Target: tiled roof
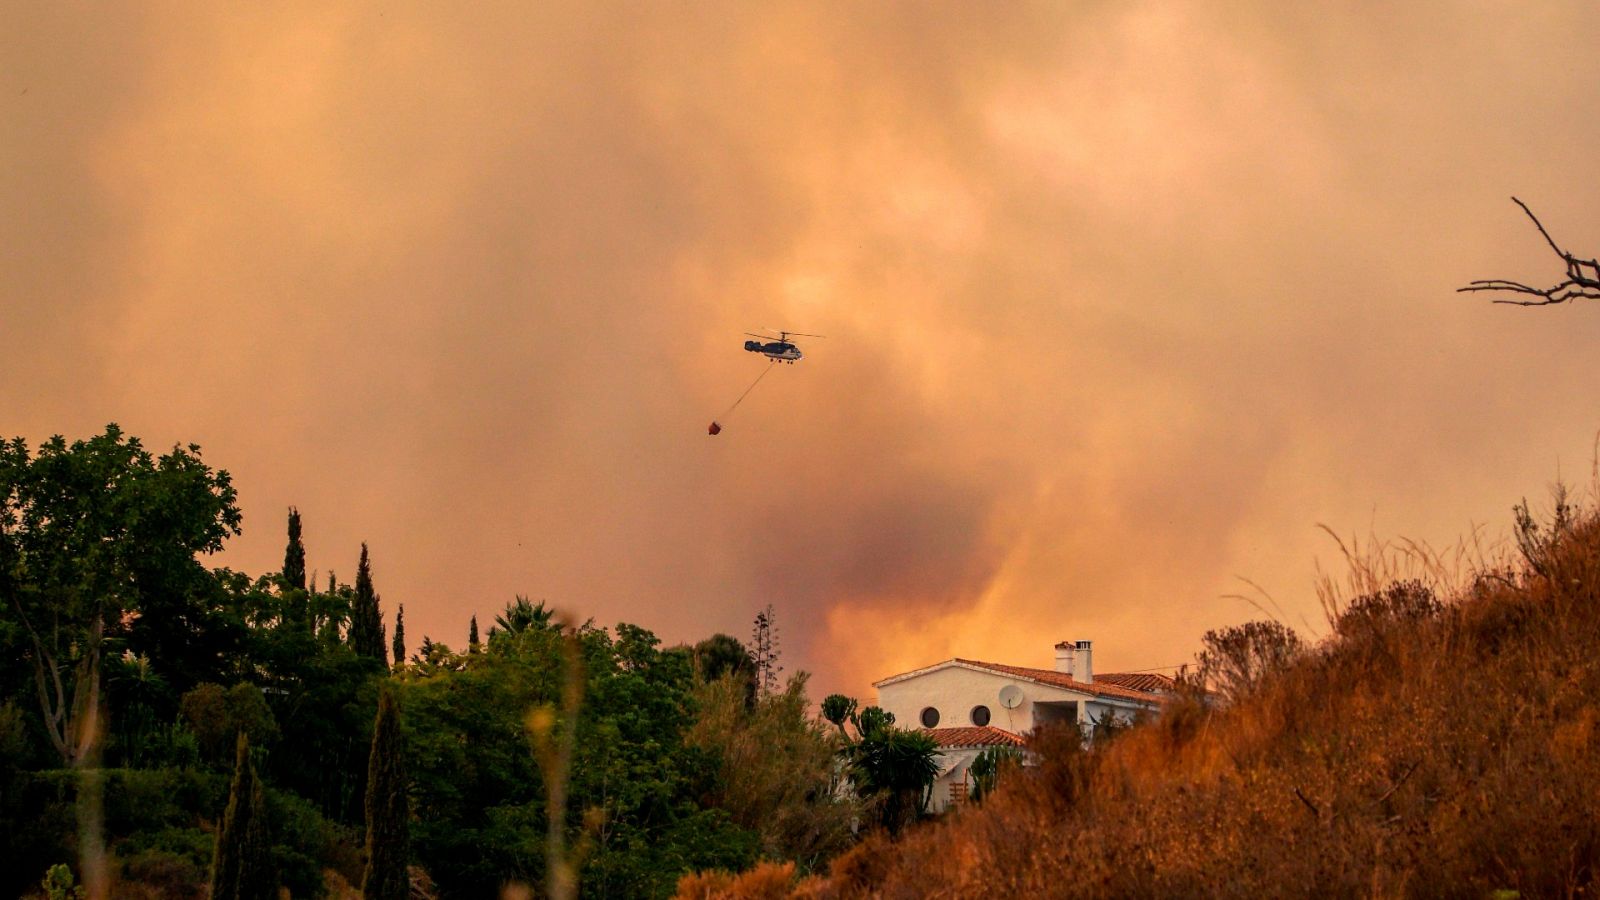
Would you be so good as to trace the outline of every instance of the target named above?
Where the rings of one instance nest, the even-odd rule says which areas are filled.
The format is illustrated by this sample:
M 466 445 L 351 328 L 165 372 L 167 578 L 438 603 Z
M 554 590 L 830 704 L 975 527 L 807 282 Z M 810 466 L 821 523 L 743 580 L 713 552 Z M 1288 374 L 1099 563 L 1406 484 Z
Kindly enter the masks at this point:
M 967 726 L 959 727 L 919 729 L 934 738 L 940 748 L 948 748 L 997 746 L 1009 746 L 1022 747 L 1026 744 L 1020 736 L 993 726 Z
M 958 658 L 952 661 L 1053 686 L 1098 696 L 1126 699 L 1144 703 L 1161 702 L 1161 697 L 1148 692 L 1101 681 L 1103 676 L 1097 676 L 1093 683 L 1085 683 L 1074 680 L 1068 674 L 1052 670 L 1020 667 Z
M 1175 688 L 1175 680 L 1170 676 L 1153 673 L 1109 673 L 1094 675 L 1096 683 L 1103 682 L 1144 692 L 1172 692 Z

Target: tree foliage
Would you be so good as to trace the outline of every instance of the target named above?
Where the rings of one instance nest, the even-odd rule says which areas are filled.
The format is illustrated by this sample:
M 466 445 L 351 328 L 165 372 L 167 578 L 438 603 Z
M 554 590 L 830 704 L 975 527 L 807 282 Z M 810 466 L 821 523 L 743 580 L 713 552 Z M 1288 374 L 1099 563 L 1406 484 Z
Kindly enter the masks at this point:
M 290 507 L 288 515 L 287 532 L 287 543 L 282 578 L 286 590 L 294 590 L 305 591 L 307 587 L 306 558 L 302 535 L 301 517 L 296 508 Z
M 846 722 L 853 721 L 857 711 L 857 700 L 841 694 L 833 694 L 824 699 L 821 705 L 821 712 L 825 720 L 835 725 L 840 731 L 841 735 L 848 736 L 845 727 Z
M 241 526 L 232 483 L 188 446 L 157 458 L 111 425 L 102 436 L 70 444 L 57 437 L 34 450 L 20 439 L 0 445 L 0 895 L 23 894 L 81 845 L 132 894 L 203 897 L 209 878 L 217 897 L 259 896 L 281 884 L 295 896 L 317 896 L 325 871 L 361 883 L 366 826 L 369 892 L 397 897 L 406 861 L 423 865 L 444 898 L 492 895 L 513 884 L 574 887 L 579 896 L 668 897 L 681 873 L 705 869 L 744 870 L 764 854 L 783 857 L 812 872 L 853 838 L 852 825 L 880 810 L 844 788 L 843 733 L 809 717 L 802 675 L 758 698 L 756 664 L 740 641 L 720 634 L 694 646 L 666 647 L 644 627 L 566 623 L 547 603 L 516 596 L 479 643 L 473 615 L 465 654 L 427 638 L 407 665 L 403 613 L 397 610 L 393 644 L 386 641 L 370 555 L 365 545 L 353 584 L 311 574 L 303 517 L 290 507 L 282 571 L 255 575 L 201 563 Z M 104 817 L 77 820 L 79 770 L 103 785 Z
M 1003 776 L 1020 768 L 1023 760 L 1023 755 L 1020 749 L 1014 747 L 992 746 L 980 752 L 969 766 L 969 773 L 973 779 L 969 798 L 975 802 L 981 802 L 986 795 L 991 794 Z
M 384 689 L 380 694 L 369 763 L 365 805 L 366 815 L 366 863 L 361 888 L 365 900 L 406 900 L 411 893 L 408 873 L 409 851 L 408 821 L 409 817 L 408 791 L 399 711 L 393 690 Z
M 543 600 L 533 603 L 525 596 L 517 595 L 512 603 L 506 606 L 504 612 L 496 616 L 495 625 L 490 628 L 489 636 L 492 641 L 497 634 L 515 635 L 532 630 L 546 630 L 552 627 L 554 610 L 548 607 Z
M 717 806 L 727 810 L 735 823 L 759 834 L 764 857 L 793 861 L 803 873 L 812 871 L 848 845 L 864 805 L 849 793 L 838 789 L 838 755 L 844 741 L 831 728 L 809 716 L 804 672 L 791 677 L 782 691 L 765 695 L 750 707 L 749 680 L 730 670 L 714 681 L 702 683 L 695 692 L 700 712 L 687 737 L 691 743 L 713 755 L 720 763 L 710 797 Z
M 258 748 L 269 745 L 278 735 L 276 719 L 259 688 L 251 684 L 242 682 L 226 689 L 216 683 L 202 683 L 184 694 L 180 703 L 180 715 L 199 743 L 202 751 L 209 758 L 220 762 L 235 742 L 237 734 L 246 734 Z
M 852 787 L 860 798 L 872 805 L 877 823 L 893 836 L 924 813 L 938 771 L 938 750 L 936 741 L 924 731 L 896 728 L 893 714 L 876 706 L 859 707 L 855 700 L 841 695 L 832 695 L 823 702 L 824 717 L 837 725 L 846 743 L 841 751 Z M 855 734 L 853 740 L 845 723 L 853 727 Z
M 57 435 L 32 452 L 21 437 L 0 445 L 0 595 L 13 628 L 25 635 L 45 732 L 64 764 L 73 764 L 92 751 L 101 705 L 101 663 L 109 645 L 162 661 L 167 670 L 185 676 L 218 671 L 234 637 L 204 603 L 207 575 L 194 556 L 220 550 L 227 536 L 239 533 L 240 514 L 229 474 L 205 466 L 197 446 L 179 447 L 157 458 L 113 424 L 101 435 L 69 444 Z
M 697 643 L 692 651 L 697 675 L 704 683 L 713 683 L 729 677 L 743 687 L 746 706 L 751 708 L 755 703 L 758 691 L 758 678 L 755 664 L 748 650 L 737 639 L 725 634 L 718 633 Z
M 508 880 L 533 885 L 547 882 L 551 776 L 564 775 L 556 820 L 564 823 L 563 845 L 577 862 L 578 889 L 581 896 L 668 896 L 679 874 L 698 868 L 743 868 L 753 860 L 760 838 L 734 822 L 726 811 L 704 803 L 715 783 L 716 759 L 685 738 L 697 711 L 692 658 L 688 649 L 662 649 L 652 633 L 624 623 L 614 630 L 558 624 L 546 607 L 520 597 L 505 608 L 481 653 L 443 654 L 431 666 L 410 666 L 401 681 L 417 820 L 412 835 L 415 854 L 448 896 L 492 896 Z M 566 734 L 572 736 L 570 764 L 561 767 L 555 755 L 530 746 L 542 731 L 556 748 Z M 583 697 L 575 716 L 568 716 L 567 678 L 581 671 Z M 577 667 L 569 664 L 568 645 L 577 651 Z M 459 740 L 461 734 L 475 735 L 470 745 Z
M 268 854 L 269 844 L 266 828 L 266 805 L 263 788 L 253 762 L 248 736 L 241 730 L 237 739 L 234 774 L 227 807 L 219 827 L 211 877 L 211 900 L 268 900 L 276 895 L 278 881 Z
M 395 668 L 401 668 L 405 665 L 406 651 L 404 632 L 404 605 L 400 604 L 397 608 L 395 622 L 395 627 L 392 646 L 393 656 L 393 664 Z
M 387 651 L 379 597 L 374 589 L 368 547 L 363 542 L 359 561 L 350 616 L 349 640 L 353 650 L 360 656 L 375 660 L 387 669 Z

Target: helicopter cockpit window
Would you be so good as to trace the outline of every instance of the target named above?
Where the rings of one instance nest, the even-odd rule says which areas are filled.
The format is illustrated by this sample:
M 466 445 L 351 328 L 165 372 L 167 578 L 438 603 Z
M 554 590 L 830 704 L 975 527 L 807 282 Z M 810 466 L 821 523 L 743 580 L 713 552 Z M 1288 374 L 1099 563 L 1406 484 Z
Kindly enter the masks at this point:
M 927 707 L 922 710 L 920 718 L 923 727 L 932 729 L 937 726 L 940 719 L 939 711 L 933 707 Z

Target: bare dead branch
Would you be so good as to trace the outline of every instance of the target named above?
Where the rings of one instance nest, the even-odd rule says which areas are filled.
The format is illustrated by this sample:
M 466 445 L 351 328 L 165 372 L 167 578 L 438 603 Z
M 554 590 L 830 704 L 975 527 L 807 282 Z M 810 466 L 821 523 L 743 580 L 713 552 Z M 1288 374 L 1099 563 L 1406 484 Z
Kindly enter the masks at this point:
M 1565 280 L 1549 288 L 1539 288 L 1521 282 L 1503 279 L 1488 279 L 1472 281 L 1466 286 L 1458 288 L 1458 292 L 1474 292 L 1485 291 L 1521 294 L 1540 299 L 1495 299 L 1494 303 L 1525 306 L 1554 305 L 1581 299 L 1600 299 L 1600 261 L 1580 258 L 1563 249 L 1553 238 L 1530 208 L 1517 197 L 1511 198 L 1525 212 L 1552 249 L 1564 262 L 1566 273 Z
M 1373 804 L 1375 806 L 1380 806 L 1392 796 L 1411 776 L 1417 769 L 1420 764 L 1417 760 L 1409 765 L 1405 771 Z
M 1292 789 L 1296 796 L 1308 809 L 1314 816 L 1320 820 L 1320 809 L 1296 786 Z
M 1545 228 L 1528 206 L 1513 195 L 1512 199 L 1526 213 L 1555 252 L 1565 258 L 1567 254 L 1556 243 Z

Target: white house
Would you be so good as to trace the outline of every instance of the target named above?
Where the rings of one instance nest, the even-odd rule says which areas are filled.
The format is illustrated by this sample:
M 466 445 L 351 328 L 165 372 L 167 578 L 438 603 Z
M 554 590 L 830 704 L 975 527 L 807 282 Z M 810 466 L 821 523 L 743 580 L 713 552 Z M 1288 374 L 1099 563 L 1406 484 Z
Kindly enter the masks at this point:
M 1094 673 L 1091 641 L 1064 641 L 1055 645 L 1055 669 L 1038 669 L 956 658 L 877 681 L 878 705 L 894 715 L 897 725 L 922 728 L 934 737 L 940 747 L 940 770 L 928 808 L 935 813 L 964 800 L 970 785 L 967 769 L 983 750 L 996 746 L 1022 747 L 1025 735 L 1042 725 L 1073 721 L 1087 732 L 1096 722 L 1112 717 L 1127 721 L 1142 713 L 1159 711 L 1174 682 L 1166 676 L 1141 673 Z

